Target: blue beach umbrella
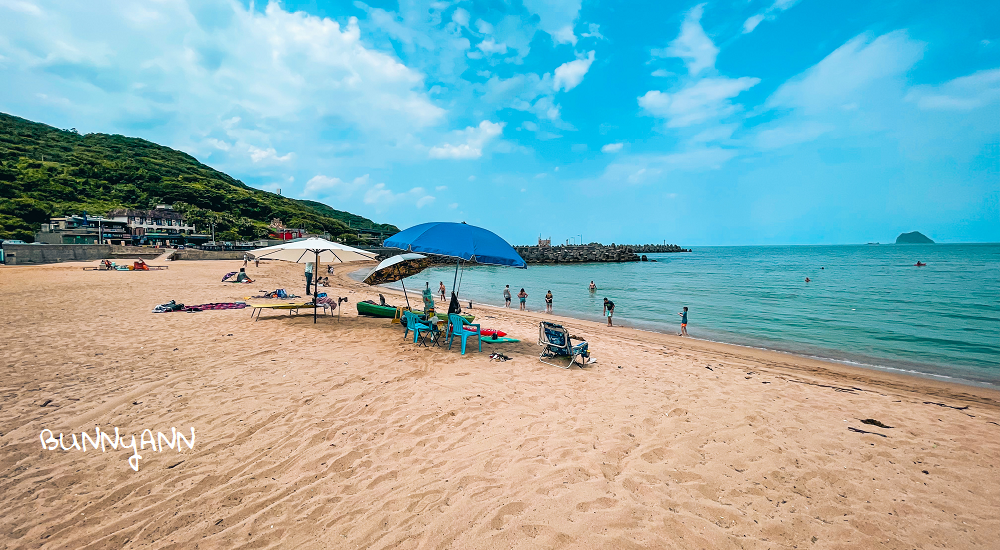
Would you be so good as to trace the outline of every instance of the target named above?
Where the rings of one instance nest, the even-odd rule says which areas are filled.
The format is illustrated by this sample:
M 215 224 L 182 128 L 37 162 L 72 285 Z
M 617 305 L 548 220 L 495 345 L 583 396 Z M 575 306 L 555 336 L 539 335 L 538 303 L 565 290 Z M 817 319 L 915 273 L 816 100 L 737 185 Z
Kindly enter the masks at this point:
M 464 223 L 444 222 L 429 222 L 406 229 L 384 241 L 384 246 L 411 252 L 425 253 L 456 258 L 456 282 L 458 273 L 459 261 L 471 261 L 481 264 L 527 268 L 526 263 L 508 242 L 491 231 Z M 456 284 L 453 280 L 453 293 Z

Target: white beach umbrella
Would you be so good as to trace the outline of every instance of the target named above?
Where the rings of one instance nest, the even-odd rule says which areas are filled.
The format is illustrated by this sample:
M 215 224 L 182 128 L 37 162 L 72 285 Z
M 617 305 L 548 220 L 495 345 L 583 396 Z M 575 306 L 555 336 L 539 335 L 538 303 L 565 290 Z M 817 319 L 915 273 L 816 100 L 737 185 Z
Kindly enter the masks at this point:
M 357 261 L 374 260 L 377 254 L 315 237 L 312 237 L 250 251 L 249 254 L 255 258 L 264 259 L 274 259 L 299 263 L 314 262 L 315 270 L 315 285 L 314 297 L 318 289 L 319 262 L 334 263 L 345 263 Z M 316 321 L 316 312 L 314 307 L 314 324 Z

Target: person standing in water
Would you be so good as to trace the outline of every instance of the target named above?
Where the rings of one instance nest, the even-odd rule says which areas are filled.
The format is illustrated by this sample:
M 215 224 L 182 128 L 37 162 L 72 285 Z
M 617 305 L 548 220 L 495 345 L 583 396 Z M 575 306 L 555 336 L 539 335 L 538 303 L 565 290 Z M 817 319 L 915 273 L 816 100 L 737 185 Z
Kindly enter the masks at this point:
M 446 300 L 446 290 L 445 286 L 441 280 L 439 283 L 439 294 L 440 298 L 442 301 Z
M 689 336 L 686 328 L 688 321 L 688 307 L 684 306 L 682 312 L 678 313 L 679 316 L 681 316 L 681 331 L 680 336 Z
M 594 282 L 595 281 L 591 281 L 589 287 L 590 292 L 595 292 L 597 288 Z
M 612 327 L 612 319 L 615 307 L 615 304 L 607 298 L 605 296 L 604 300 L 604 304 L 605 314 L 607 318 L 607 326 Z
M 548 313 L 552 313 L 552 302 L 553 296 L 551 292 L 551 290 L 548 290 L 545 296 L 546 308 L 546 312 Z
M 517 296 L 519 297 L 520 305 L 520 311 L 526 311 L 526 299 L 528 296 L 524 288 L 521 288 Z
M 506 285 L 503 294 L 505 301 L 505 307 L 510 308 L 511 304 L 511 294 L 510 290 L 509 285 Z

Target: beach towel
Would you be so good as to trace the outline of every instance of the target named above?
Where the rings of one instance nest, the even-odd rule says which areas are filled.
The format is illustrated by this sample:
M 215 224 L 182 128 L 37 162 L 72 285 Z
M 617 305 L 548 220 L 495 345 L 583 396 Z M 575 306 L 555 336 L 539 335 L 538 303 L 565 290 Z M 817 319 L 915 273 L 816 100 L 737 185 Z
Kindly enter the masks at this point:
M 233 277 L 238 273 L 236 272 L 230 272 L 226 274 L 225 274 L 223 278 L 222 277 L 222 282 L 226 282 L 229 279 Z
M 181 311 L 190 312 L 197 312 L 211 310 L 244 309 L 248 304 L 241 302 L 236 302 L 234 303 L 212 303 L 189 306 L 182 306 Z

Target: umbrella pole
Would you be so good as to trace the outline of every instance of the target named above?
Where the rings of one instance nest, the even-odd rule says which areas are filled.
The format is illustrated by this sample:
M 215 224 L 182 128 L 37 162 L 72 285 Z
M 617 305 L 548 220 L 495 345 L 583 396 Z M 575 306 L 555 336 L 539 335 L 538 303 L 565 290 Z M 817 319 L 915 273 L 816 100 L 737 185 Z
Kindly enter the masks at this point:
M 318 277 L 319 273 L 318 268 L 319 263 L 318 260 L 318 249 L 315 253 L 314 271 L 313 275 L 314 283 L 314 290 L 313 294 L 314 300 L 314 325 L 317 321 L 317 315 L 316 306 L 318 306 L 317 300 L 318 286 Z
M 457 296 L 456 286 L 458 278 L 459 265 L 461 260 L 460 259 L 456 261 L 456 268 L 454 277 L 453 282 L 453 291 L 456 295 Z
M 410 305 L 408 299 L 408 298 L 405 287 L 405 282 L 403 279 L 399 279 L 402 285 L 404 294 L 404 298 L 406 299 L 407 307 L 407 309 L 410 309 Z

